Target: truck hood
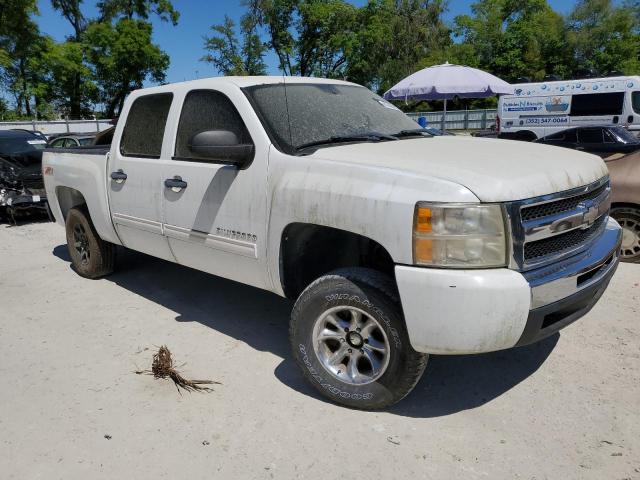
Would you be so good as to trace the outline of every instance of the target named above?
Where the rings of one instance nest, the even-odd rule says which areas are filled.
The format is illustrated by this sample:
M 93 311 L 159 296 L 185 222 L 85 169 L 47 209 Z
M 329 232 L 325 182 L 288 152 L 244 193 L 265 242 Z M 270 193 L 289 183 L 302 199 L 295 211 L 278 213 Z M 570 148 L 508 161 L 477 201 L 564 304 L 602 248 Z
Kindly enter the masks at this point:
M 468 137 L 441 136 L 405 139 L 396 141 L 339 145 L 318 149 L 311 157 L 322 159 L 397 170 L 423 176 L 435 177 L 462 185 L 471 190 L 482 202 L 495 202 L 514 201 L 558 192 L 590 184 L 608 174 L 605 164 L 599 157 L 568 149 L 518 141 L 487 139 Z

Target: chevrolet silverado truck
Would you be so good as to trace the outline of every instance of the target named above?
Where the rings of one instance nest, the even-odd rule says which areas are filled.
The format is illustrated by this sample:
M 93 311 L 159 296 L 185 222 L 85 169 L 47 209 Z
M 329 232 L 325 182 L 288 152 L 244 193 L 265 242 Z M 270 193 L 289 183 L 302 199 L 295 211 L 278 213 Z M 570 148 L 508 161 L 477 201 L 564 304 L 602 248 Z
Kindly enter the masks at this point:
M 108 149 L 46 150 L 43 167 L 47 195 L 56 221 L 64 226 L 73 269 L 87 279 L 112 273 L 117 245 L 295 299 L 290 322 L 290 339 L 294 356 L 305 377 L 323 395 L 340 404 L 361 409 L 382 409 L 404 398 L 421 378 L 429 354 L 476 354 L 525 345 L 551 335 L 586 314 L 602 295 L 618 265 L 622 228 L 609 217 L 610 189 L 607 169 L 601 158 L 567 149 L 499 140 L 430 135 L 393 105 L 363 87 L 348 82 L 309 78 L 257 77 L 219 77 L 139 90 L 129 94 Z

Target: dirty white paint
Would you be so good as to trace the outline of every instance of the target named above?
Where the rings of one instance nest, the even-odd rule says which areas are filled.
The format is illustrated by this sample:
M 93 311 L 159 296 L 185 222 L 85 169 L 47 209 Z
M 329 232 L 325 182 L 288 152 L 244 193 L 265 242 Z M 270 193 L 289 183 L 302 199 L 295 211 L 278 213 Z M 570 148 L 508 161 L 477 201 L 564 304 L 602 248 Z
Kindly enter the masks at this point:
M 279 261 L 282 233 L 289 224 L 298 222 L 328 226 L 360 234 L 379 242 L 398 264 L 412 264 L 412 227 L 415 204 L 420 201 L 467 203 L 510 201 L 552 193 L 588 184 L 608 174 L 600 158 L 569 150 L 525 143 L 454 137 L 417 138 L 388 142 L 337 146 L 320 149 L 308 156 L 289 156 L 273 147 L 259 119 L 240 88 L 254 84 L 282 82 L 282 77 L 220 77 L 151 88 L 134 92 L 128 98 L 123 111 L 124 120 L 134 99 L 145 94 L 172 92 L 174 96 L 166 127 L 160 159 L 123 159 L 119 154 L 119 145 L 125 121 L 118 122 L 109 159 L 104 156 L 45 152 L 43 163 L 55 172 L 44 178 L 54 214 L 61 221 L 60 209 L 55 194 L 57 185 L 78 189 L 85 197 L 98 233 L 106 240 L 208 272 L 282 294 Z M 187 93 L 195 89 L 214 89 L 227 95 L 238 109 L 252 138 L 256 152 L 253 164 L 242 170 L 215 164 L 176 161 L 172 159 L 182 104 Z M 164 189 L 163 180 L 180 175 L 190 186 L 176 196 Z M 121 167 L 129 177 L 120 187 L 111 183 L 109 173 Z M 228 235 L 234 241 L 248 242 L 239 256 L 236 245 L 224 240 Z M 292 82 L 332 83 L 332 80 L 294 78 Z M 118 237 L 111 219 L 118 225 Z
M 410 341 L 414 349 L 421 352 L 439 354 L 463 354 L 487 352 L 509 348 L 515 345 L 524 330 L 529 312 L 531 296 L 529 284 L 520 273 L 506 269 L 468 270 L 449 270 L 396 266 L 395 272 Z
M 450 181 L 468 187 L 482 202 L 498 202 L 519 200 L 571 189 L 589 184 L 608 174 L 605 164 L 599 157 L 568 149 L 525 142 L 470 137 L 441 136 L 403 140 L 395 142 L 352 144 L 320 149 L 313 156 L 322 159 L 341 161 L 366 166 L 392 169 L 391 175 L 401 173 Z
M 82 155 L 74 153 L 62 152 L 51 153 L 44 151 L 43 160 L 44 182 L 50 207 L 57 222 L 64 227 L 64 220 L 56 192 L 57 187 L 68 187 L 81 192 L 85 199 L 94 225 L 101 238 L 110 242 L 117 244 L 121 243 L 113 227 L 106 190 L 107 175 L 106 170 L 107 166 L 106 155 Z M 49 174 L 46 170 L 46 167 L 50 167 Z

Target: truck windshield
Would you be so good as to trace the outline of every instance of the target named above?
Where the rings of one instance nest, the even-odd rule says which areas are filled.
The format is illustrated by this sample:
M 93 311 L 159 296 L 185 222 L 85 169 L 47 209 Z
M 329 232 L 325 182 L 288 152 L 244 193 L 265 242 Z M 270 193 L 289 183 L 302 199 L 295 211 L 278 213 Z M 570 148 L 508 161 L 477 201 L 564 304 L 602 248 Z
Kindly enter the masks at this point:
M 384 140 L 393 139 L 388 136 L 404 131 L 418 129 L 419 125 L 394 106 L 369 90 L 360 86 L 326 83 L 280 83 L 252 86 L 244 90 L 256 110 L 269 134 L 279 148 L 286 153 L 294 154 L 306 146 L 338 143 L 346 138 L 350 142 Z

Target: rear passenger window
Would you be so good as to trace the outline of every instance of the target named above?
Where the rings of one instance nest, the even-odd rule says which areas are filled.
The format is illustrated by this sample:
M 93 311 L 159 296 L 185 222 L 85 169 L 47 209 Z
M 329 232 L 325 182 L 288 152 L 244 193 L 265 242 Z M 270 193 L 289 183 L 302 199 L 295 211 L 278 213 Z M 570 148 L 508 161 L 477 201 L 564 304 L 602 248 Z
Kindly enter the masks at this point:
M 224 94 L 210 90 L 193 90 L 186 95 L 178 126 L 174 159 L 178 160 L 205 161 L 218 161 L 225 162 L 228 158 L 212 158 L 193 151 L 189 148 L 192 138 L 197 134 L 205 131 L 218 130 L 230 131 L 236 135 L 239 144 L 249 144 L 253 143 L 241 117 L 234 105 Z
M 578 134 L 580 142 L 585 143 L 603 143 L 602 129 L 582 129 Z
M 575 129 L 569 129 L 571 130 L 566 130 L 564 133 L 564 140 L 565 142 L 576 143 L 577 141 L 577 133 Z
M 170 92 L 143 96 L 136 99 L 130 109 L 123 132 L 120 147 L 121 154 L 125 156 L 152 158 L 160 158 L 163 138 L 167 119 L 173 96 Z

